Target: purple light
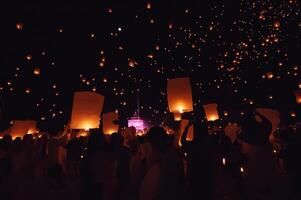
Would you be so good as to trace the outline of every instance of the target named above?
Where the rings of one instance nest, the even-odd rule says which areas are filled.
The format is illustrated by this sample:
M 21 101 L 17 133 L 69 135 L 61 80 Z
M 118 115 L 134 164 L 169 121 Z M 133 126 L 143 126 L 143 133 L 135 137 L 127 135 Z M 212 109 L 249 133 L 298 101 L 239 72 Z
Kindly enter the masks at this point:
M 129 121 L 128 119 L 128 127 L 135 127 L 137 132 L 139 130 L 142 131 L 147 127 L 145 127 L 144 122 L 142 119 L 133 117 L 133 119 L 132 117 Z

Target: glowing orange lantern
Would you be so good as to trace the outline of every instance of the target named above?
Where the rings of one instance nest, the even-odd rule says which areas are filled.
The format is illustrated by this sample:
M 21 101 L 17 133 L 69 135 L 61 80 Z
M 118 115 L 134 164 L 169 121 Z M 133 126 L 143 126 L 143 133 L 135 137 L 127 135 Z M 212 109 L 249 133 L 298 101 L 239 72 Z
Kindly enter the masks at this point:
M 172 79 L 168 80 L 167 89 L 167 95 L 168 101 L 169 111 L 173 113 L 180 113 L 189 112 L 193 111 L 192 92 L 191 88 L 190 79 L 186 77 L 187 78 L 180 78 Z
M 213 103 L 212 104 L 208 104 L 203 106 L 204 110 L 206 115 L 207 121 L 214 121 L 219 119 L 219 115 L 217 109 L 217 104 Z
M 296 117 L 296 113 L 293 111 L 291 112 L 290 113 L 291 118 L 292 117 Z
M 32 60 L 32 55 L 30 54 L 29 53 L 26 57 L 26 58 L 28 61 Z
M 181 141 L 182 136 L 185 129 L 189 122 L 189 120 L 184 119 L 182 120 L 181 121 L 180 126 L 180 130 L 179 145 L 182 146 Z M 194 135 L 194 127 L 195 126 L 191 125 L 188 130 L 188 133 L 186 137 L 186 141 L 193 141 Z
M 40 68 L 35 68 L 33 72 L 35 76 L 36 75 L 40 75 Z
M 279 29 L 280 27 L 280 22 L 279 21 L 275 21 L 274 24 L 274 28 Z
M 36 121 L 32 120 L 17 120 L 13 121 L 13 126 L 7 131 L 10 136 L 14 139 L 17 137 L 21 137 L 22 138 L 27 134 L 31 134 L 36 133 L 37 130 L 36 125 Z
M 223 156 L 222 161 L 223 165 L 226 165 L 226 160 Z
M 23 24 L 21 23 L 17 23 L 16 25 L 16 29 L 21 30 L 19 31 L 23 30 Z
M 181 117 L 182 119 L 181 114 L 182 113 L 174 113 L 174 120 L 177 121 L 181 121 Z
M 271 72 L 267 72 L 266 75 L 268 79 L 272 79 L 274 76 L 275 75 Z
M 152 7 L 151 3 L 147 3 L 147 8 L 149 11 Z
M 296 90 L 298 91 L 295 91 L 296 100 L 299 105 L 301 102 L 301 90 Z
M 31 91 L 31 89 L 30 88 L 26 88 L 25 91 L 25 93 L 29 94 Z
M 93 92 L 75 92 L 74 95 L 72 112 L 70 129 L 82 129 L 87 130 L 95 128 L 99 128 L 100 119 L 100 115 L 102 111 L 104 100 L 104 96 L 101 95 Z
M 104 134 L 112 135 L 110 134 L 117 132 L 118 132 L 119 128 L 119 126 L 113 123 L 114 121 L 119 119 L 118 113 L 117 115 L 115 112 L 110 112 L 108 113 L 104 113 L 103 116 L 103 130 Z

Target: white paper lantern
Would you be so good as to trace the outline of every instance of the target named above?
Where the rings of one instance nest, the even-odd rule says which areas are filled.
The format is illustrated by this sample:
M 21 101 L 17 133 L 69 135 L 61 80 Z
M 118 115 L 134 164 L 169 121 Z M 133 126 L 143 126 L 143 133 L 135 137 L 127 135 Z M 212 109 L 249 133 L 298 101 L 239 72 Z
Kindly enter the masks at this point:
M 73 129 L 82 129 L 87 130 L 95 128 L 99 128 L 100 120 L 100 116 L 102 111 L 104 100 L 104 96 L 101 95 L 93 92 L 75 92 L 74 95 L 73 106 L 72 110 L 71 123 L 70 128 Z
M 168 80 L 167 87 L 167 95 L 168 101 L 169 111 L 173 113 L 180 113 L 189 112 L 193 111 L 193 107 L 192 94 L 190 79 L 186 77 L 184 78 L 180 78 L 172 79 Z

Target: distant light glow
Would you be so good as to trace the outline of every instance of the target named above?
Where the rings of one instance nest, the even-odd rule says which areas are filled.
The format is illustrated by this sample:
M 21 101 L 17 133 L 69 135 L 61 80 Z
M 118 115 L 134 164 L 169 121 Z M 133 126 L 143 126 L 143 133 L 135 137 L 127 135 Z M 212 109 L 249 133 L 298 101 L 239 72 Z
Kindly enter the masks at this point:
M 143 131 L 146 127 L 143 120 L 142 119 L 133 117 L 133 119 L 132 117 L 129 121 L 128 119 L 128 127 L 135 127 L 136 129 L 136 131 Z

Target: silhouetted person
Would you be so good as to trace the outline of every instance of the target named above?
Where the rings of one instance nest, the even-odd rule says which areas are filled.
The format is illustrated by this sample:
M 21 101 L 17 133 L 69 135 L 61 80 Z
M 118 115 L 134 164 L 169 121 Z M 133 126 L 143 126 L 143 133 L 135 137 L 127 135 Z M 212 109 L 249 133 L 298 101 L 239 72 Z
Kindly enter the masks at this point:
M 110 138 L 111 144 L 112 149 L 113 147 L 114 159 L 115 157 L 116 177 L 116 188 L 115 195 L 114 199 L 118 200 L 121 199 L 126 199 L 126 191 L 128 188 L 129 181 L 130 175 L 130 160 L 131 156 L 128 148 L 122 144 L 124 143 L 122 135 L 118 133 L 113 133 Z
M 242 141 L 242 151 L 247 157 L 246 164 L 244 167 L 243 179 L 245 184 L 244 186 L 245 196 L 246 199 L 258 199 L 262 198 L 267 200 L 270 199 L 278 199 L 277 191 L 271 191 L 275 187 L 275 183 L 279 180 L 279 174 L 277 174 L 276 165 L 276 159 L 274 155 L 272 146 L 269 142 L 269 137 L 272 131 L 272 125 L 270 121 L 263 115 L 256 111 L 254 112 L 247 112 L 241 124 L 242 132 L 239 137 Z M 256 116 L 260 118 L 256 120 Z
M 184 167 L 182 157 L 182 152 L 173 145 L 174 139 L 175 139 L 174 135 L 170 135 L 172 136 L 167 136 L 167 145 L 165 150 L 163 156 L 160 166 L 160 175 L 158 183 L 156 199 L 161 200 L 168 199 L 177 200 L 181 200 L 185 198 L 184 192 L 185 186 L 185 180 Z
M 246 112 L 245 116 L 242 120 L 241 127 L 243 135 L 241 139 L 246 142 L 250 144 L 259 145 L 264 145 L 269 143 L 269 137 L 271 133 L 272 129 L 272 125 L 270 121 L 263 115 L 256 111 L 252 112 Z M 259 116 L 259 117 L 261 121 L 257 121 L 255 117 L 255 115 Z
M 194 200 L 204 199 L 205 200 L 211 200 L 213 197 L 213 185 L 212 181 L 213 168 L 212 153 L 210 147 L 210 142 L 208 136 L 208 129 L 207 125 L 199 123 L 194 123 L 190 122 L 186 127 L 183 133 L 181 140 L 184 152 L 187 153 L 188 164 L 187 175 L 188 180 L 191 191 L 191 199 Z M 188 133 L 188 130 L 191 125 L 194 125 L 194 138 L 192 142 L 186 141 L 186 137 Z
M 113 196 L 116 183 L 114 155 L 112 149 L 106 141 L 102 132 L 98 130 L 93 130 L 90 135 L 86 151 L 86 153 L 81 155 L 82 158 L 81 173 L 80 173 L 82 185 L 81 199 L 96 199 L 109 200 L 113 199 Z
M 1 141 L 0 139 L 0 198 L 3 199 L 8 200 L 12 199 L 12 193 L 13 191 L 10 184 L 11 180 L 12 170 L 13 165 L 12 158 L 13 154 L 12 147 L 12 140 L 10 136 L 6 134 L 6 137 L 5 135 Z
M 286 148 L 285 148 L 283 153 L 285 169 L 286 169 L 292 182 L 293 186 L 293 198 L 291 199 L 300 199 L 301 197 L 301 161 L 300 157 L 301 153 L 301 131 L 300 127 L 298 127 L 295 132 L 288 132 L 286 136 Z
M 148 157 L 146 173 L 145 174 L 142 182 L 140 186 L 140 200 L 155 200 L 157 199 L 160 176 L 160 173 L 162 173 L 162 163 L 164 155 L 167 145 L 167 137 L 166 133 L 163 128 L 157 127 L 152 127 L 147 134 L 148 142 L 150 143 L 151 147 L 151 155 Z

